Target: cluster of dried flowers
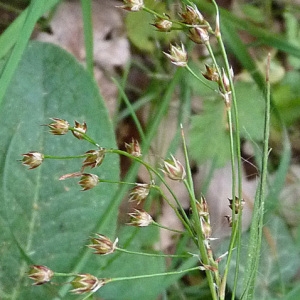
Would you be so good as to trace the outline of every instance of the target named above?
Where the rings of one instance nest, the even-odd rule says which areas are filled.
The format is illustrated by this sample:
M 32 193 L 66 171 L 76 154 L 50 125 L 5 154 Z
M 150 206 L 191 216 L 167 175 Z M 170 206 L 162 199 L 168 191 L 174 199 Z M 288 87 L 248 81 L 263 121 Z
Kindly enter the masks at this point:
M 167 14 L 160 15 L 154 12 L 155 20 L 154 25 L 159 31 L 168 32 L 179 27 L 187 33 L 188 38 L 195 43 L 209 45 L 210 34 L 219 35 L 219 21 L 217 15 L 216 28 L 214 32 L 208 23 L 199 11 L 195 5 L 186 5 L 180 14 L 180 21 L 172 21 Z M 79 184 L 84 192 L 97 186 L 101 180 L 98 175 L 84 172 L 87 167 L 92 169 L 101 166 L 105 158 L 107 151 L 94 142 L 92 142 L 98 149 L 86 151 L 82 156 L 84 159 L 79 172 L 62 175 L 59 180 L 64 180 L 68 178 L 80 177 Z M 215 264 L 203 265 L 204 270 L 216 271 L 216 265 L 218 261 L 213 259 L 209 243 L 211 239 L 211 230 L 209 214 L 207 204 L 203 196 L 200 200 L 196 202 L 196 211 L 200 221 L 202 233 L 209 259 Z M 56 135 L 64 135 L 71 131 L 75 138 L 82 140 L 92 141 L 86 133 L 87 129 L 86 123 L 80 123 L 76 121 L 74 127 L 71 127 L 68 121 L 57 118 L 51 118 L 52 122 L 47 125 L 51 134 Z M 73 289 L 70 291 L 76 294 L 88 293 L 95 293 L 100 287 L 113 280 L 108 278 L 98 278 L 90 274 L 77 274 L 71 282 Z M 230 81 L 225 71 L 220 71 L 216 65 L 210 66 L 206 65 L 206 72 L 202 74 L 207 80 L 217 82 L 220 93 L 224 99 L 227 106 L 230 107 L 231 98 L 231 92 Z M 98 233 L 91 239 L 91 243 L 87 246 L 94 250 L 94 254 L 103 255 L 107 255 L 113 253 L 120 248 L 117 247 L 118 239 L 113 242 L 104 235 Z M 161 170 L 169 179 L 177 181 L 184 181 L 186 177 L 186 173 L 182 164 L 172 155 L 171 158 L 163 161 Z M 39 265 L 33 265 L 28 272 L 28 277 L 34 281 L 34 285 L 40 285 L 49 282 L 56 273 L 45 266 Z M 179 45 L 171 45 L 169 53 L 164 53 L 174 65 L 181 67 L 188 67 L 188 56 L 183 44 Z M 141 227 L 149 226 L 154 223 L 152 217 L 145 210 L 139 209 L 134 209 L 134 212 L 129 213 L 130 219 L 129 225 Z M 149 184 L 143 183 L 136 183 L 130 194 L 129 201 L 133 201 L 139 204 L 147 198 L 154 183 Z M 32 169 L 39 167 L 44 160 L 51 157 L 36 151 L 33 151 L 23 154 L 22 164 Z M 143 0 L 124 0 L 124 4 L 121 8 L 133 12 L 142 10 L 151 11 L 145 8 Z M 131 143 L 125 145 L 128 155 L 139 160 L 142 154 L 139 142 L 133 139 Z M 240 201 L 233 201 L 237 210 L 236 204 Z M 230 206 L 232 209 L 233 205 L 231 200 Z M 233 73 L 229 75 L 233 78 Z
M 98 146 L 98 149 L 85 152 L 82 156 L 84 160 L 82 163 L 81 170 L 78 172 L 62 175 L 59 180 L 76 177 L 80 177 L 79 184 L 82 188 L 82 191 L 86 191 L 95 187 L 100 181 L 99 177 L 95 174 L 87 173 L 82 172 L 88 167 L 93 168 L 100 166 L 105 158 L 106 149 Z M 56 135 L 66 135 L 70 130 L 77 139 L 84 139 L 91 140 L 86 134 L 87 128 L 86 122 L 82 124 L 76 121 L 74 127 L 71 127 L 68 121 L 57 118 L 51 118 L 52 122 L 47 125 L 51 134 Z M 96 291 L 112 279 L 100 279 L 90 274 L 78 274 L 71 282 L 73 289 L 70 291 L 76 294 L 80 294 L 88 292 L 92 293 Z M 108 238 L 101 234 L 97 234 L 91 238 L 91 244 L 87 246 L 94 250 L 94 254 L 105 255 L 113 253 L 117 248 L 118 238 L 113 242 Z M 170 160 L 163 161 L 162 168 L 162 172 L 171 179 L 182 181 L 186 176 L 185 170 L 182 164 L 172 156 Z M 34 281 L 34 285 L 40 285 L 49 282 L 55 274 L 52 270 L 45 266 L 41 265 L 32 265 L 28 273 L 28 277 Z M 152 217 L 145 211 L 141 209 L 134 209 L 133 213 L 129 213 L 130 219 L 129 225 L 141 227 L 149 226 L 153 221 Z M 32 169 L 36 168 L 41 165 L 44 160 L 52 157 L 36 151 L 31 151 L 23 155 L 22 164 Z M 151 184 L 146 184 L 136 183 L 129 196 L 129 201 L 133 201 L 138 204 L 146 199 L 150 192 Z M 135 139 L 129 144 L 125 144 L 128 155 L 138 158 L 142 156 L 140 145 Z

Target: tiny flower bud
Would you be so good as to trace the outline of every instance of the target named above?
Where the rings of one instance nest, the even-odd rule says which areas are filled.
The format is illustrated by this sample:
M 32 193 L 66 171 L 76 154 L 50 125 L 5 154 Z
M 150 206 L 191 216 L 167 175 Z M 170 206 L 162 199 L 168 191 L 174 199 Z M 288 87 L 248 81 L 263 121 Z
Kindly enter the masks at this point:
M 191 40 L 198 44 L 204 44 L 208 42 L 209 40 L 209 35 L 207 30 L 201 27 L 197 26 L 198 27 L 191 28 L 189 31 L 189 35 L 188 35 Z
M 205 65 L 206 69 L 206 72 L 201 74 L 208 80 L 216 82 L 219 82 L 219 75 L 215 66 L 209 67 L 211 66 Z
M 75 278 L 71 283 L 74 289 L 73 288 L 70 292 L 75 293 L 73 294 L 93 293 L 110 281 L 109 279 L 99 279 L 96 277 L 90 274 L 78 274 Z
M 209 221 L 207 221 L 204 217 L 200 217 L 201 226 L 202 228 L 202 232 L 206 240 L 210 238 L 212 229 L 211 228 Z
M 206 200 L 202 195 L 200 201 L 201 202 L 197 201 L 196 204 L 197 210 L 200 217 L 205 217 L 209 215 L 208 208 L 208 206 Z
M 222 81 L 223 85 L 226 92 L 230 92 L 231 91 L 229 78 L 228 78 L 227 74 L 226 74 L 224 69 L 223 68 Z
M 229 227 L 232 227 L 232 217 L 227 215 L 224 217 L 227 219 Z
M 121 6 L 117 6 L 120 8 L 130 11 L 134 12 L 142 10 L 144 6 L 144 1 L 142 0 L 123 0 L 125 5 Z
M 48 125 L 47 125 L 50 129 L 50 133 L 54 135 L 63 135 L 67 133 L 69 129 L 69 123 L 65 120 L 57 118 L 49 118 L 54 121 Z
M 186 11 L 181 13 L 180 14 L 181 18 L 182 18 L 184 23 L 191 25 L 196 25 L 203 24 L 204 20 L 204 19 L 202 15 L 199 11 L 195 4 L 191 6 L 189 5 L 186 6 Z
M 87 130 L 87 126 L 85 122 L 81 124 L 79 122 L 75 121 L 75 125 L 74 127 L 76 130 L 77 131 L 73 130 L 72 129 L 72 133 L 76 138 L 81 139 L 83 138 L 83 135 L 81 134 L 85 134 Z
M 162 170 L 170 179 L 175 180 L 181 181 L 185 179 L 186 175 L 185 169 L 184 168 L 182 164 L 171 155 L 172 159 L 173 160 L 165 160 L 163 163 L 163 170 Z
M 146 199 L 149 194 L 150 189 L 150 185 L 149 184 L 145 184 L 137 183 L 135 187 L 131 190 L 129 201 L 130 202 L 137 202 L 137 204 L 140 204 L 140 202 Z
M 181 44 L 181 47 L 177 45 L 176 46 L 172 45 L 171 44 L 170 53 L 167 53 L 163 52 L 171 61 L 174 65 L 176 65 L 180 67 L 186 67 L 187 65 L 187 52 L 186 52 L 183 44 Z
M 245 202 L 244 199 L 239 200 L 239 198 L 235 196 L 235 202 L 234 204 L 235 208 L 234 210 L 235 214 L 238 214 L 240 209 L 242 210 Z M 232 210 L 233 208 L 233 199 L 229 199 L 228 197 L 229 204 L 230 202 L 229 206 Z
M 85 191 L 94 188 L 99 182 L 99 177 L 97 175 L 93 174 L 84 173 L 84 175 L 83 173 L 79 182 L 78 182 L 81 187 L 82 187 L 82 191 Z
M 32 284 L 34 285 L 40 285 L 46 283 L 50 281 L 54 274 L 54 272 L 47 267 L 42 265 L 34 265 L 32 266 L 31 266 L 29 271 L 28 273 L 28 277 L 36 282 L 34 283 Z
M 150 225 L 153 221 L 152 217 L 145 211 L 143 210 L 134 209 L 136 210 L 132 213 L 129 213 L 130 218 L 131 217 L 129 225 L 140 227 L 146 227 Z
M 151 25 L 155 26 L 159 31 L 163 32 L 167 32 L 171 31 L 172 26 L 172 22 L 170 21 L 168 16 L 166 14 L 166 18 L 159 18 L 157 17 L 154 24 Z
M 88 247 L 95 250 L 94 254 L 105 255 L 112 253 L 115 251 L 116 245 L 118 241 L 118 238 L 113 242 L 108 238 L 105 236 L 100 234 L 96 234 L 97 237 L 91 239 L 92 244 L 88 245 Z
M 84 161 L 82 165 L 82 169 L 83 169 L 89 166 L 90 167 L 92 168 L 97 167 L 101 165 L 105 157 L 105 149 L 103 148 L 101 148 L 97 150 L 91 150 L 86 152 L 85 154 L 87 157 Z
M 33 151 L 25 154 L 21 154 L 24 156 L 22 160 L 22 164 L 29 167 L 29 169 L 33 169 L 37 167 L 42 163 L 44 159 L 44 155 L 38 152 Z
M 141 153 L 141 149 L 138 141 L 134 139 L 132 139 L 132 142 L 128 144 L 129 143 L 125 143 L 125 147 L 127 152 L 132 155 L 136 157 L 140 157 L 142 155 Z

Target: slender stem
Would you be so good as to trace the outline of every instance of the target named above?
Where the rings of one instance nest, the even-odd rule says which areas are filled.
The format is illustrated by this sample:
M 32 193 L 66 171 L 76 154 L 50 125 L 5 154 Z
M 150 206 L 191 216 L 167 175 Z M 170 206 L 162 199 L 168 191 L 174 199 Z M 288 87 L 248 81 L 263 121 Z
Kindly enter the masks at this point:
M 192 210 L 192 217 L 194 222 L 194 226 L 197 236 L 197 241 L 199 252 L 200 250 L 201 259 L 205 265 L 212 265 L 208 255 L 208 250 L 205 243 L 206 243 L 201 222 L 200 221 L 199 215 L 196 204 L 197 201 L 195 197 L 193 182 L 190 166 L 188 153 L 187 152 L 187 147 L 184 135 L 183 128 L 181 131 L 183 143 L 183 147 L 186 163 L 186 168 L 187 178 L 183 181 L 189 194 L 190 202 Z M 216 288 L 212 271 L 210 270 L 206 270 L 206 273 L 213 300 L 218 299 L 218 296 L 216 292 Z
M 217 40 L 220 47 L 225 66 L 226 73 L 229 81 L 231 101 L 233 105 L 233 114 L 231 108 L 231 102 L 227 107 L 227 115 L 229 127 L 230 137 L 231 164 L 232 170 L 232 207 L 233 205 L 232 214 L 232 231 L 225 270 L 224 273 L 220 290 L 220 298 L 224 300 L 226 282 L 233 250 L 236 243 L 238 244 L 237 249 L 237 254 L 235 274 L 235 278 L 232 296 L 234 298 L 235 293 L 237 286 L 237 281 L 239 269 L 240 246 L 241 240 L 241 234 L 242 212 L 241 208 L 239 211 L 237 220 L 236 221 L 235 209 L 236 201 L 240 201 L 242 200 L 242 173 L 241 158 L 239 125 L 237 103 L 231 70 L 227 55 L 219 28 L 217 28 L 216 35 Z M 215 0 L 212 1 L 215 7 L 217 18 L 217 24 L 219 25 L 219 10 Z M 235 196 L 236 190 L 236 182 L 237 180 L 238 196 L 237 200 Z M 222 89 L 226 90 L 222 81 L 221 79 Z M 233 133 L 233 126 L 235 126 L 235 136 Z M 237 159 L 237 172 L 235 163 Z
M 177 197 L 172 190 L 163 177 L 157 170 L 141 159 L 130 154 L 124 151 L 115 149 L 105 149 L 106 153 L 113 153 L 125 156 L 135 160 L 136 161 L 143 165 L 148 169 L 146 170 L 151 170 L 161 181 L 165 186 L 172 196 L 179 208 L 180 212 L 179 214 L 178 209 L 173 206 L 172 207 L 174 210 L 176 214 L 180 219 L 184 218 L 185 222 L 183 222 L 183 224 L 192 236 L 191 227 L 189 224 L 190 223 L 188 218 L 182 206 Z
M 85 43 L 86 61 L 86 65 L 88 73 L 93 77 L 94 75 L 94 68 L 93 47 L 93 33 L 92 12 L 92 1 L 90 0 L 81 0 L 82 12 L 83 19 L 84 39 Z
M 185 234 L 185 232 L 183 231 L 178 230 L 167 227 L 160 224 L 154 221 L 153 220 L 151 224 L 160 228 L 165 229 L 169 231 L 170 231 L 180 234 Z
M 198 80 L 202 83 L 208 88 L 209 88 L 209 89 L 214 91 L 214 89 L 206 82 L 200 77 L 187 65 L 185 68 Z
M 80 134 L 82 138 L 83 139 L 87 141 L 97 147 L 100 148 L 100 145 L 94 141 L 91 137 L 79 130 L 75 128 L 71 127 L 69 127 L 69 130 L 74 131 L 80 133 Z
M 159 257 L 165 257 L 184 258 L 188 258 L 194 255 L 191 254 L 187 255 L 167 255 L 163 254 L 147 253 L 132 251 L 116 247 L 115 249 L 120 252 L 126 253 L 129 254 L 140 255 L 144 256 Z
M 125 277 L 113 278 L 112 277 L 111 282 L 121 281 L 128 280 L 144 279 L 149 278 L 165 276 L 176 275 L 193 271 L 198 270 L 199 270 L 199 267 L 195 267 L 184 270 L 176 271 L 162 273 L 158 273 L 145 275 L 141 275 Z
M 84 153 L 83 155 L 71 156 L 60 156 L 48 155 L 44 155 L 44 159 L 55 159 L 59 160 L 70 159 L 81 158 L 85 158 L 86 156 Z

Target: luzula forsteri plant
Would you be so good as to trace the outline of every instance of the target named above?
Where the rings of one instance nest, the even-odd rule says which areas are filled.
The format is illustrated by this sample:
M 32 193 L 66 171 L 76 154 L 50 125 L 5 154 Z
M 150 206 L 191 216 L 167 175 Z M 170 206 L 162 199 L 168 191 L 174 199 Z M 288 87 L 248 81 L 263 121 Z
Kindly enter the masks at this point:
M 68 121 L 57 118 L 51 118 L 52 122 L 48 125 L 51 135 L 64 135 L 71 131 L 75 138 L 88 141 L 96 148 L 79 155 L 83 160 L 81 167 L 78 172 L 62 175 L 61 180 L 79 177 L 79 183 L 83 192 L 95 188 L 102 180 L 98 175 L 87 173 L 86 169 L 100 167 L 106 155 L 112 154 L 123 155 L 145 166 L 150 175 L 151 182 L 145 184 L 135 183 L 127 183 L 134 185 L 129 200 L 140 204 L 145 201 L 151 189 L 159 191 L 162 197 L 173 209 L 175 214 L 181 221 L 185 231 L 197 247 L 197 253 L 188 255 L 197 257 L 199 265 L 193 268 L 174 272 L 156 274 L 152 276 L 161 276 L 184 273 L 193 270 L 205 271 L 211 293 L 212 299 L 224 299 L 228 268 L 232 251 L 237 242 L 241 226 L 242 199 L 241 194 L 241 181 L 235 173 L 235 161 L 238 162 L 238 175 L 241 167 L 240 158 L 236 153 L 240 153 L 240 149 L 232 68 L 229 66 L 221 35 L 218 8 L 214 1 L 216 12 L 215 30 L 208 22 L 193 3 L 185 4 L 179 14 L 180 20 L 172 20 L 168 14 L 159 14 L 146 7 L 143 0 L 125 0 L 121 8 L 133 12 L 144 10 L 154 16 L 154 25 L 157 30 L 164 32 L 181 29 L 192 42 L 205 45 L 212 61 L 212 65 L 204 65 L 205 71 L 199 76 L 188 66 L 188 54 L 183 43 L 171 45 L 169 52 L 163 52 L 175 66 L 184 68 L 199 80 L 208 86 L 207 81 L 215 82 L 217 87 L 216 91 L 224 101 L 227 114 L 231 143 L 233 179 L 233 193 L 230 205 L 233 215 L 227 217 L 232 228 L 232 238 L 229 250 L 217 259 L 214 255 L 209 242 L 213 240 L 208 207 L 205 198 L 196 199 L 194 191 L 186 144 L 183 133 L 183 146 L 185 154 L 185 164 L 176 159 L 173 155 L 168 159 L 162 161 L 161 168 L 157 169 L 144 161 L 139 143 L 135 140 L 126 145 L 126 151 L 103 148 L 88 135 L 86 123 L 75 122 L 75 126 L 71 127 Z M 56 276 L 73 276 L 71 292 L 78 294 L 93 293 L 106 284 L 116 281 L 143 278 L 143 276 L 137 276 L 122 278 L 104 278 L 100 279 L 90 274 L 81 274 L 57 273 L 44 266 L 32 266 L 28 275 L 37 285 L 47 283 Z M 107 237 L 97 232 L 88 246 L 98 255 L 107 255 L 119 251 L 134 253 L 117 247 L 118 239 L 113 242 Z M 136 208 L 133 212 L 129 213 L 130 219 L 129 225 L 140 227 L 151 226 L 157 226 L 182 234 L 183 232 L 169 228 L 155 222 L 152 217 L 146 210 Z M 181 184 L 188 192 L 190 200 L 191 216 L 188 216 L 177 197 L 167 183 L 163 175 Z M 32 169 L 39 167 L 47 159 L 54 159 L 58 157 L 31 151 L 23 155 L 22 163 Z M 210 43 L 210 37 L 215 37 L 220 47 L 221 54 L 224 59 L 224 67 L 219 67 Z M 221 277 L 219 269 L 219 262 L 228 255 L 227 269 Z M 170 193 L 172 201 L 164 193 L 160 186 L 155 184 L 156 179 L 162 183 Z M 234 195 L 237 184 L 238 196 Z M 233 135 L 233 124 L 235 124 L 235 135 Z M 232 113 L 232 105 L 235 109 L 235 114 Z

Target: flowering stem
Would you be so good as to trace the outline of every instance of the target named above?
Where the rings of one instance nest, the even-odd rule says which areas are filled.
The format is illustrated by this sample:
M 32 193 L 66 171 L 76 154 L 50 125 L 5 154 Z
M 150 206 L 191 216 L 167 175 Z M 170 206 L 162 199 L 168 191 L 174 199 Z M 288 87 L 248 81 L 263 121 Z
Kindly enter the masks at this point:
M 200 78 L 187 64 L 185 68 L 198 80 L 202 83 L 208 88 L 209 88 L 209 89 L 214 91 L 214 89 L 207 83 L 201 78 Z
M 185 270 L 175 271 L 162 273 L 158 273 L 145 275 L 141 275 L 125 277 L 113 278 L 112 277 L 111 282 L 117 281 L 132 280 L 150 278 L 162 276 L 176 275 L 193 271 L 198 270 L 199 270 L 199 267 L 194 267 Z
M 153 220 L 151 224 L 155 226 L 159 227 L 163 229 L 167 229 L 166 230 L 181 234 L 185 234 L 185 232 L 183 231 L 178 230 L 169 228 L 169 227 L 164 226 L 154 221 Z
M 183 129 L 181 129 L 181 133 L 183 142 L 183 147 L 186 163 L 187 174 L 187 178 L 183 181 L 189 194 L 192 211 L 192 216 L 195 226 L 197 237 L 197 245 L 201 255 L 201 259 L 205 265 L 213 265 L 214 268 L 217 267 L 212 257 L 209 257 L 207 247 L 205 243 L 203 232 L 202 224 L 201 224 L 196 204 L 196 200 L 194 190 L 192 176 L 190 166 L 189 159 L 187 151 L 187 147 L 184 135 Z M 217 300 L 218 298 L 216 291 L 216 283 L 215 285 L 213 274 L 211 270 L 206 270 L 207 280 L 208 278 L 209 285 L 213 300 Z M 217 271 L 214 272 L 216 278 L 218 279 L 219 276 Z
M 136 186 L 136 183 L 128 182 L 118 181 L 114 181 L 102 179 L 99 178 L 99 182 L 107 183 L 118 184 L 123 184 L 132 185 Z
M 230 145 L 231 153 L 232 175 L 232 201 L 233 199 L 232 207 L 235 208 L 235 201 L 242 201 L 242 179 L 241 152 L 239 126 L 237 103 L 233 81 L 231 74 L 227 55 L 222 38 L 220 30 L 218 30 L 216 37 L 219 44 L 225 65 L 226 72 L 228 76 L 231 94 L 233 107 L 233 115 L 231 112 L 231 108 L 227 109 L 228 119 L 230 131 Z M 227 277 L 233 249 L 237 241 L 237 254 L 234 285 L 232 296 L 234 299 L 237 283 L 239 268 L 240 247 L 241 239 L 241 234 L 242 212 L 240 208 L 237 220 L 235 220 L 235 209 L 232 209 L 232 218 L 233 226 L 227 260 L 223 278 L 222 287 L 220 291 L 220 298 L 224 300 L 225 294 L 225 289 Z M 217 18 L 219 18 L 219 11 L 218 6 L 214 0 L 212 0 L 216 10 Z M 238 190 L 238 199 L 236 200 L 235 194 L 236 192 L 236 181 L 237 179 Z M 237 177 L 236 179 L 236 175 L 235 158 L 237 161 Z M 233 133 L 233 123 L 235 127 L 235 139 Z
M 186 255 L 167 255 L 163 254 L 147 253 L 132 251 L 116 247 L 115 250 L 117 250 L 117 251 L 129 254 L 132 254 L 145 256 L 158 257 L 165 257 L 182 258 L 187 258 L 193 256 L 192 254 Z
M 133 159 L 146 167 L 149 172 L 149 170 L 152 172 L 161 180 L 168 190 L 172 196 L 179 208 L 180 212 L 180 214 L 178 210 L 178 209 L 171 205 L 171 206 L 174 210 L 177 216 L 182 220 L 183 224 L 190 234 L 192 237 L 193 235 L 189 220 L 182 206 L 176 196 L 172 190 L 166 182 L 163 177 L 158 171 L 141 159 L 126 152 L 121 150 L 113 149 L 105 149 L 106 154 L 107 153 L 113 153 L 125 156 L 130 158 Z
M 86 156 L 84 153 L 83 155 L 69 156 L 58 156 L 48 155 L 44 155 L 44 159 L 59 159 L 57 160 L 63 159 L 61 160 L 66 159 L 82 158 L 86 157 Z
M 90 137 L 88 135 L 77 129 L 72 127 L 69 127 L 69 130 L 76 132 L 80 134 L 82 138 L 83 139 L 87 141 L 97 147 L 100 148 L 100 145 L 97 143 Z
M 59 277 L 65 277 L 76 276 L 79 274 L 75 273 L 64 273 L 54 272 L 54 276 Z

